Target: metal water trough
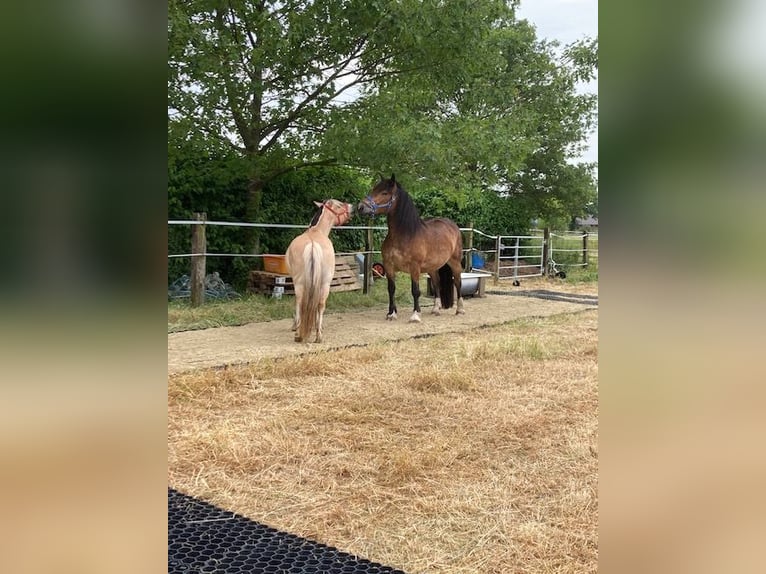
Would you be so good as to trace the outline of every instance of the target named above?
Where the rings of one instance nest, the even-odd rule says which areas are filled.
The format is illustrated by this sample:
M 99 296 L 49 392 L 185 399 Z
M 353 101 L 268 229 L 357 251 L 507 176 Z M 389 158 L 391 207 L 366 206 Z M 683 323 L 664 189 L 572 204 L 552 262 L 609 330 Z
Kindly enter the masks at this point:
M 485 291 L 484 286 L 488 277 L 492 277 L 492 275 L 487 273 L 463 272 L 461 275 L 461 296 L 464 297 L 468 296 L 485 297 Z M 427 296 L 433 296 L 433 290 L 430 275 L 427 278 Z
M 461 275 L 461 296 L 472 296 L 476 294 L 482 298 L 484 295 L 484 289 L 479 287 L 483 287 L 482 280 L 485 282 L 487 277 L 491 277 L 491 275 L 486 273 L 464 272 Z

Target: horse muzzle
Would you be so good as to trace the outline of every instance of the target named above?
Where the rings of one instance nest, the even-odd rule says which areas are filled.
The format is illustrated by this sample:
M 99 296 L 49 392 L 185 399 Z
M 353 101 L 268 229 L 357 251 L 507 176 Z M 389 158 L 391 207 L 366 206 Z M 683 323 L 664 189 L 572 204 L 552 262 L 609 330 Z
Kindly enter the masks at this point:
M 358 205 L 356 209 L 358 213 L 362 215 L 373 216 L 375 211 L 375 209 L 366 202 L 362 200 Z

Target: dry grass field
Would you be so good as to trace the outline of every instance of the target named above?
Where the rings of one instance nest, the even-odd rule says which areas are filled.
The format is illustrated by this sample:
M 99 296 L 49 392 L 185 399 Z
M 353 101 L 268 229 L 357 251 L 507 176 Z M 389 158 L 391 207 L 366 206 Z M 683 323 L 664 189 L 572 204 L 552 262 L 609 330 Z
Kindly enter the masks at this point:
M 597 506 L 598 311 L 588 307 L 579 312 L 529 319 L 452 334 L 276 359 L 265 359 L 246 365 L 176 374 L 169 378 L 169 486 L 261 522 L 412 573 L 498 573 L 595 572 L 597 568 Z

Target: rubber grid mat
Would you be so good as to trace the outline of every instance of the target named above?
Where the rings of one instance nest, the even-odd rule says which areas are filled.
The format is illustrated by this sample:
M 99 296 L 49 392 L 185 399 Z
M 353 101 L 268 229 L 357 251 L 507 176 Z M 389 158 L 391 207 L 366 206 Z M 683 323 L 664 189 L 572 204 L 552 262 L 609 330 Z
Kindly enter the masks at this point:
M 168 488 L 168 574 L 248 574 L 252 573 L 299 574 L 319 573 L 338 574 L 406 574 L 402 571 L 391 568 L 288 533 L 284 533 L 178 492 Z

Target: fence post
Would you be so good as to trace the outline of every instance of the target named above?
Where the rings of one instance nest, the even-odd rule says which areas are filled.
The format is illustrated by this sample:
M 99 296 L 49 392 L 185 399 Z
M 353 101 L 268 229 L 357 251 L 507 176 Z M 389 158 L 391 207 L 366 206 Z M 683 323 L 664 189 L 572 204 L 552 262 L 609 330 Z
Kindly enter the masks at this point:
M 542 266 L 541 272 L 543 276 L 547 275 L 547 271 L 550 252 L 550 230 L 547 226 L 543 230 L 543 250 L 541 266 Z
M 464 272 L 471 272 L 472 270 L 473 241 L 473 237 L 474 235 L 473 230 L 474 224 L 472 220 L 469 224 L 468 238 L 467 245 L 466 260 L 464 266 Z
M 206 254 L 206 236 L 205 229 L 206 213 L 194 213 L 194 219 L 204 223 L 191 226 L 191 247 L 192 253 L 201 255 L 192 256 L 191 261 L 190 281 L 191 285 L 191 306 L 194 307 L 202 305 L 205 299 Z
M 372 275 L 372 268 L 373 232 L 372 227 L 368 227 L 366 235 L 365 246 L 363 282 L 363 294 L 370 294 L 370 284 L 373 280 Z
M 499 281 L 500 277 L 501 258 L 502 244 L 501 237 L 499 234 L 496 238 L 496 260 L 495 271 L 494 284 L 497 285 Z
M 582 260 L 583 264 L 587 267 L 589 262 L 588 261 L 588 248 L 587 246 L 588 232 L 583 230 L 583 234 L 582 238 L 583 242 L 582 253 Z

